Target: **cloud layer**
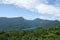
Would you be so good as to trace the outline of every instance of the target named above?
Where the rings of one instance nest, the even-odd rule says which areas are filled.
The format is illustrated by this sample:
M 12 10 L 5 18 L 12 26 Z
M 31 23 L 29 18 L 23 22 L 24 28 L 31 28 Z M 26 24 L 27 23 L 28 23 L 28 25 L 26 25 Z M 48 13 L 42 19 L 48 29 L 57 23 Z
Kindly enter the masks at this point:
M 11 4 L 16 5 L 16 6 L 25 8 L 31 11 L 35 11 L 35 9 L 38 13 L 45 14 L 51 14 L 55 16 L 59 16 L 60 18 L 60 0 L 0 0 L 0 3 L 7 4 Z

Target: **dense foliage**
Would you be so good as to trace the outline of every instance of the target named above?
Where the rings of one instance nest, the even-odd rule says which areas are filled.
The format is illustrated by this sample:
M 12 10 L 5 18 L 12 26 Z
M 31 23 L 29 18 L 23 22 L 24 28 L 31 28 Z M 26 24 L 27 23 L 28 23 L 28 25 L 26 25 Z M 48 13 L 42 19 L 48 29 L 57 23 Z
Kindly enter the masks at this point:
M 39 27 L 35 29 L 31 30 L 14 30 L 4 31 L 0 31 L 0 40 L 60 40 L 60 26 L 53 26 L 49 27 Z

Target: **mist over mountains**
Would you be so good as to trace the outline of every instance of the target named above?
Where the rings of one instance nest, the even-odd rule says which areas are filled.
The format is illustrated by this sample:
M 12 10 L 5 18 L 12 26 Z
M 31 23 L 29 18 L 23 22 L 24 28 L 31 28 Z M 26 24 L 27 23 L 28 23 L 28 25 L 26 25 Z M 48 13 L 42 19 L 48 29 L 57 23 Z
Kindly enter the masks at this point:
M 46 20 L 37 18 L 33 20 L 29 20 L 25 19 L 22 17 L 11 18 L 1 17 L 0 18 L 0 30 L 6 30 L 10 29 L 8 30 L 20 29 L 18 30 L 25 29 L 32 29 L 40 26 L 44 27 L 43 26 L 45 27 L 52 26 L 60 26 L 60 21 L 56 20 Z

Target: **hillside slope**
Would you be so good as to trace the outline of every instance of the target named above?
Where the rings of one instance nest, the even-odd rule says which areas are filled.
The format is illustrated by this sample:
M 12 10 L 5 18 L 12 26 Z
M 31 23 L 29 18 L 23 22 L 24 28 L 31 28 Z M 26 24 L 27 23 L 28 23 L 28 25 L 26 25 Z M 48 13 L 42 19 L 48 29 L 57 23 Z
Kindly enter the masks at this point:
M 0 20 L 0 30 L 6 30 L 11 29 L 9 30 L 14 29 L 32 29 L 39 26 L 44 26 L 45 27 L 54 25 L 55 26 L 60 26 L 60 21 L 56 20 L 52 21 L 54 20 L 45 20 L 37 18 L 33 20 L 27 20 L 22 17 L 13 18 L 9 18 L 1 17 Z
M 14 30 L 4 31 L 0 31 L 0 40 L 60 40 L 60 26 L 51 26 L 49 27 L 39 27 L 33 30 Z

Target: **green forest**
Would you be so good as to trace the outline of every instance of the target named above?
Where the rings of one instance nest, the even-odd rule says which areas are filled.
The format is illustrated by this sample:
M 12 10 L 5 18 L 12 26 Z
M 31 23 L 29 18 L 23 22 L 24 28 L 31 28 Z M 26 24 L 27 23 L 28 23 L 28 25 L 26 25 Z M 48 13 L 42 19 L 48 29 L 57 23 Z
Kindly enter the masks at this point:
M 51 26 L 49 27 L 39 27 L 34 29 L 28 30 L 10 30 L 0 31 L 0 40 L 60 40 L 60 26 Z

